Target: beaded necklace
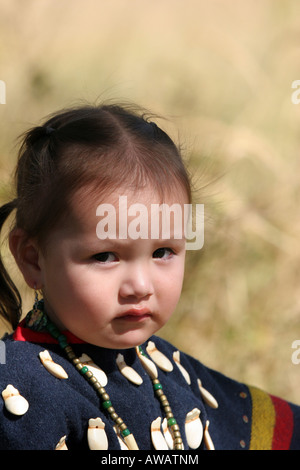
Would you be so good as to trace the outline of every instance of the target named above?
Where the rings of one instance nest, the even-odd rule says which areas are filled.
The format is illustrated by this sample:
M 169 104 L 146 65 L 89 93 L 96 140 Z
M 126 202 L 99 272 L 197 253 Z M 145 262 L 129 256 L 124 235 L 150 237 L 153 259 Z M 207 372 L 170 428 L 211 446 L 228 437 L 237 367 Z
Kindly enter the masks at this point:
M 102 406 L 107 412 L 117 427 L 129 450 L 139 450 L 138 446 L 133 435 L 123 420 L 117 413 L 107 392 L 87 366 L 83 364 L 75 354 L 66 337 L 48 317 L 44 311 L 44 302 L 41 300 L 35 302 L 33 310 L 28 313 L 25 320 L 26 326 L 36 331 L 41 331 L 45 330 L 56 340 L 78 372 L 85 378 L 94 389 L 102 401 Z M 180 430 L 169 403 L 158 377 L 156 366 L 146 355 L 141 346 L 137 346 L 136 351 L 142 365 L 150 377 L 153 385 L 153 390 L 159 401 L 167 419 L 168 427 L 171 433 L 174 444 L 174 450 L 183 450 L 183 445 Z

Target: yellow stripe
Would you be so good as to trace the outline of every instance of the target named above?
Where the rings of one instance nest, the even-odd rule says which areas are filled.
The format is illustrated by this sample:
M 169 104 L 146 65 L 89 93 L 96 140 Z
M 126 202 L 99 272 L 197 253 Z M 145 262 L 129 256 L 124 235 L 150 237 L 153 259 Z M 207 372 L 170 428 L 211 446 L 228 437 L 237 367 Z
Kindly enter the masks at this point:
M 272 450 L 272 445 L 273 434 L 275 423 L 275 410 L 270 396 L 266 393 L 254 387 L 249 387 L 252 399 L 252 420 L 251 433 L 250 450 Z

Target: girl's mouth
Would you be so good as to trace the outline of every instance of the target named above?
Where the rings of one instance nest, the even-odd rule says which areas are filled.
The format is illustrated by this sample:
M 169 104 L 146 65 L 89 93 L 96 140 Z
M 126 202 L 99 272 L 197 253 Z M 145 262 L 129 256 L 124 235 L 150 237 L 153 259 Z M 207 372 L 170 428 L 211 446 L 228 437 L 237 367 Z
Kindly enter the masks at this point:
M 119 315 L 117 317 L 118 320 L 120 320 L 132 322 L 137 322 L 142 321 L 150 317 L 151 315 L 151 311 L 147 308 L 132 308 L 128 310 L 123 312 Z

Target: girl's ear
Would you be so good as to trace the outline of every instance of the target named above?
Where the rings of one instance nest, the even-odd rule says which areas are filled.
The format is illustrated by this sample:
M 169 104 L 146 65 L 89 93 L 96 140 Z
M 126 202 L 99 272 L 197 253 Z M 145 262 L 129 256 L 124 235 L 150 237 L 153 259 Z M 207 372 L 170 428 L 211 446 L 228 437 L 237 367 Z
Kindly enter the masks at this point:
M 42 286 L 42 273 L 39 264 L 39 259 L 40 253 L 37 244 L 33 239 L 29 238 L 27 232 L 21 228 L 16 228 L 9 234 L 9 246 L 11 251 L 20 270 L 21 271 L 26 282 L 31 288 L 40 289 Z

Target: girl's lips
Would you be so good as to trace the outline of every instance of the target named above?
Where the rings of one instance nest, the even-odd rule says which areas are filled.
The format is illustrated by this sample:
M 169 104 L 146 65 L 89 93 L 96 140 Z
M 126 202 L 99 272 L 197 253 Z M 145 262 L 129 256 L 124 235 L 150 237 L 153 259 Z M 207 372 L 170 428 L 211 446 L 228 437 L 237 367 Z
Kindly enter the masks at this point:
M 132 321 L 134 322 L 143 320 L 151 316 L 151 311 L 146 308 L 142 308 L 138 309 L 134 308 L 126 311 L 117 316 L 118 321 L 119 320 Z

